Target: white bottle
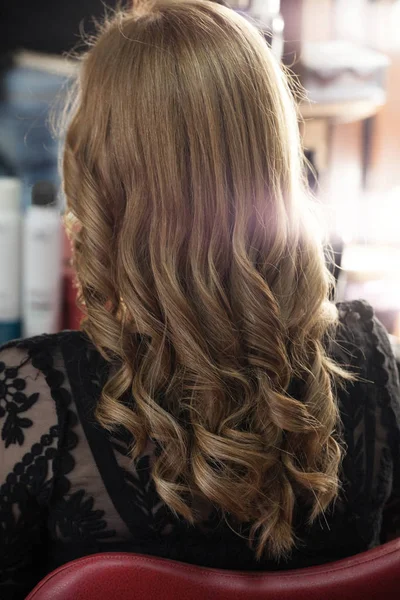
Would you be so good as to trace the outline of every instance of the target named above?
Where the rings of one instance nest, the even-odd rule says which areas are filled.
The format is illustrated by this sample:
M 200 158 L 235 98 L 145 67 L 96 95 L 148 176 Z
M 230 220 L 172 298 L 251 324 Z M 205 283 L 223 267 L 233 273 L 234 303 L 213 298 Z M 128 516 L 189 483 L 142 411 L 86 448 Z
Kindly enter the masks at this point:
M 20 180 L 12 178 L 5 177 L 0 179 L 0 254 L 1 266 L 0 289 L 0 344 L 20 336 L 21 307 L 20 298 L 21 276 L 21 196 L 22 190 Z
M 24 224 L 23 265 L 23 316 L 24 336 L 29 337 L 46 333 L 56 333 L 59 328 L 61 292 L 62 260 L 62 240 L 60 211 L 56 203 L 56 195 L 54 186 L 49 182 L 43 181 L 35 184 L 32 191 L 32 204 L 27 210 Z

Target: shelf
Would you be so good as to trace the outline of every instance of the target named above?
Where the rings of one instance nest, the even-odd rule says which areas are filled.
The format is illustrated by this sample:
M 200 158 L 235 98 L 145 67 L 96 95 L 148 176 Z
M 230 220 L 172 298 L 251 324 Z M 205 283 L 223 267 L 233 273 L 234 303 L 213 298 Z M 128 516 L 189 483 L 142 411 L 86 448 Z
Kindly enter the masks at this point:
M 382 92 L 381 97 L 377 96 L 373 99 L 369 100 L 352 100 L 336 102 L 315 102 L 307 101 L 300 104 L 300 114 L 304 120 L 316 119 L 320 120 L 324 119 L 332 121 L 335 123 L 348 123 L 360 121 L 375 116 L 380 109 L 384 106 L 386 99 L 386 95 Z

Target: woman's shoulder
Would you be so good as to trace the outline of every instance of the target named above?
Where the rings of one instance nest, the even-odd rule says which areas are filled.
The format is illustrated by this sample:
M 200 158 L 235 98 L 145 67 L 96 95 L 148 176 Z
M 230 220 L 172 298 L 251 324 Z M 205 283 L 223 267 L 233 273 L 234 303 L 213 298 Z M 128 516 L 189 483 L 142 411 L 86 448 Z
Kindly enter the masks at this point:
M 369 544 L 376 544 L 398 531 L 398 518 L 400 503 L 400 394 L 399 371 L 387 331 L 377 318 L 371 306 L 366 301 L 352 301 L 338 304 L 339 324 L 335 337 L 331 345 L 331 356 L 355 375 L 355 379 L 337 390 L 342 428 L 346 450 L 343 463 L 344 493 L 359 525 L 360 536 Z M 387 510 L 381 527 L 383 508 L 390 496 L 394 511 Z
M 68 373 L 70 363 L 91 345 L 88 339 L 82 332 L 67 331 L 52 335 L 45 335 L 12 341 L 0 347 L 0 424 L 1 438 L 5 449 L 25 446 L 35 437 L 56 431 L 64 414 L 72 402 L 71 388 Z M 69 348 L 67 355 L 64 348 Z
M 398 384 L 398 373 L 395 360 L 388 333 L 386 329 L 376 316 L 373 307 L 367 302 L 362 300 L 337 303 L 339 322 L 334 338 L 331 343 L 331 353 L 338 362 L 349 367 L 359 375 L 370 380 L 378 379 L 377 383 L 386 384 L 390 378 L 393 384 Z
M 7 343 L 0 347 L 0 371 L 4 372 L 8 369 L 12 369 L 12 372 L 25 373 L 32 370 L 41 372 L 47 377 L 51 376 L 51 373 L 57 370 L 64 370 L 66 361 L 71 362 L 74 358 L 79 356 L 89 348 L 94 349 L 89 339 L 83 332 L 77 331 L 64 331 L 54 334 L 44 334 L 39 336 L 15 340 Z M 50 377 L 49 385 L 51 386 L 52 382 Z M 68 356 L 66 357 L 66 348 Z
M 373 412 L 380 406 L 390 408 L 394 418 L 390 419 L 393 425 L 397 424 L 400 429 L 400 397 L 399 366 L 396 361 L 387 330 L 377 317 L 371 305 L 362 299 L 354 301 L 338 303 L 339 323 L 333 340 L 330 345 L 330 354 L 332 358 L 351 372 L 356 376 L 356 381 L 346 386 L 346 394 L 341 394 L 343 403 L 347 406 L 357 404 L 367 407 Z
M 67 475 L 74 467 L 74 460 L 64 452 L 65 448 L 69 451 L 77 446 L 79 442 L 76 431 L 79 420 L 77 397 L 87 398 L 86 386 L 91 393 L 94 389 L 89 387 L 99 364 L 94 357 L 99 356 L 86 335 L 80 332 L 65 331 L 60 333 L 13 341 L 0 348 L 0 510 L 5 497 L 10 497 L 12 492 L 14 500 L 19 502 L 24 489 L 46 501 L 50 494 L 57 474 L 57 481 L 67 489 L 69 485 Z M 60 459 L 65 454 L 66 458 Z
M 0 346 L 0 357 L 15 356 L 16 354 L 28 356 L 32 356 L 37 355 L 43 352 L 47 352 L 52 353 L 58 349 L 66 342 L 73 343 L 82 346 L 91 344 L 88 338 L 84 332 L 78 331 L 67 330 L 52 334 L 44 334 L 33 337 L 17 339 L 9 342 Z
M 336 303 L 339 319 L 339 325 L 336 334 L 336 342 L 344 342 L 348 345 L 352 344 L 360 348 L 360 346 L 368 346 L 374 334 L 378 324 L 373 307 L 366 300 L 355 300 L 351 301 Z M 379 331 L 382 328 L 378 327 Z
M 387 330 L 376 316 L 371 305 L 363 300 L 338 303 L 339 323 L 335 337 L 331 345 L 331 357 L 355 375 L 355 380 L 346 384 L 344 389 L 339 390 L 339 402 L 343 424 L 348 435 L 357 434 L 360 438 L 358 445 L 347 440 L 349 447 L 362 447 L 369 444 L 372 448 L 369 455 L 377 457 L 378 453 L 378 444 L 383 457 L 390 454 L 397 456 L 395 461 L 400 461 L 400 397 L 399 366 L 396 361 Z

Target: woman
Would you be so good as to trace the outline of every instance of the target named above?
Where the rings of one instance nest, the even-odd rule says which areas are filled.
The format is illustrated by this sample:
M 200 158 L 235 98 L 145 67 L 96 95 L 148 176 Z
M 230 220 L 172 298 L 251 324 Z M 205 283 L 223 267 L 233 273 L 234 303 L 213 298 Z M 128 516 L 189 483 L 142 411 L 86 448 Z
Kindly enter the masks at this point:
M 104 29 L 83 61 L 80 83 L 66 137 L 63 170 L 77 270 L 87 316 L 83 332 L 69 332 L 12 343 L 0 352 L 0 383 L 2 439 L 1 535 L 2 597 L 21 597 L 45 572 L 77 557 L 101 551 L 132 551 L 222 568 L 255 570 L 295 568 L 332 560 L 365 550 L 396 534 L 392 516 L 400 507 L 399 431 L 400 407 L 399 383 L 387 335 L 368 305 L 360 301 L 334 307 L 329 301 L 331 279 L 325 266 L 322 245 L 303 186 L 296 114 L 287 83 L 261 35 L 243 18 L 222 6 L 202 0 L 142 2 L 131 14 L 116 16 Z

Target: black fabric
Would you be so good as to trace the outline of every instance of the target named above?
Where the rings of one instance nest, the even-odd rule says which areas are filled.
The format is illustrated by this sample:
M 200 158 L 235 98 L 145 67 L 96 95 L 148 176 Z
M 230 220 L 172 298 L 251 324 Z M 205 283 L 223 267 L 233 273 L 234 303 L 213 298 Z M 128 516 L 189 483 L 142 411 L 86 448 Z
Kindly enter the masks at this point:
M 155 555 L 212 567 L 247 570 L 290 569 L 331 561 L 360 552 L 400 534 L 400 393 L 398 373 L 386 332 L 366 302 L 338 304 L 341 325 L 328 351 L 338 361 L 358 373 L 358 381 L 337 392 L 347 452 L 343 464 L 342 491 L 335 505 L 311 527 L 307 523 L 307 509 L 298 504 L 295 517 L 296 532 L 300 540 L 289 559 L 278 563 L 267 559 L 257 562 L 243 535 L 236 534 L 212 506 L 202 506 L 202 523 L 194 527 L 175 517 L 158 497 L 151 473 L 157 448 L 152 439 L 136 464 L 132 465 L 127 451 L 132 440 L 124 429 L 112 437 L 95 422 L 94 410 L 102 388 L 108 376 L 108 366 L 83 333 L 69 332 L 11 343 L 0 350 L 0 596 L 1 600 L 22 599 L 43 576 L 56 567 L 77 557 L 104 551 L 129 551 Z M 293 383 L 291 392 L 301 394 L 301 387 Z

